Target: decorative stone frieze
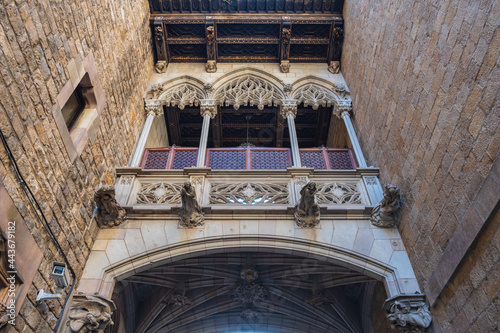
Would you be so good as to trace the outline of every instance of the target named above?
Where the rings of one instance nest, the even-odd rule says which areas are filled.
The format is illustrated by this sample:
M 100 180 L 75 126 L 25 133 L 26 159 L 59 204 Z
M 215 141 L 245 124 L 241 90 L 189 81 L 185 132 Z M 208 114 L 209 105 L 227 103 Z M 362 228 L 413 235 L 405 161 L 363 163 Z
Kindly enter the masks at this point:
M 94 200 L 96 204 L 98 209 L 97 214 L 97 223 L 100 228 L 109 228 L 120 225 L 124 220 L 126 216 L 126 210 L 119 205 L 115 198 L 115 190 L 113 186 L 109 185 L 105 185 L 97 190 L 94 196 Z
M 334 74 L 338 74 L 340 71 L 340 61 L 330 61 L 328 68 L 329 71 Z
M 217 113 L 217 100 L 215 99 L 204 99 L 200 100 L 200 113 L 202 117 L 206 114 L 208 114 L 212 120 L 213 119 L 214 119 Z
M 166 90 L 159 98 L 168 106 L 178 106 L 182 110 L 187 106 L 198 106 L 200 100 L 205 98 L 204 92 L 200 89 L 191 84 L 183 83 Z
M 328 183 L 320 184 L 317 192 L 316 193 L 316 199 L 319 204 L 361 204 L 361 195 L 358 189 L 356 184 L 342 183 L 335 183 Z
M 196 192 L 194 187 L 187 180 L 181 190 L 181 197 L 182 205 L 180 215 L 180 224 L 182 227 L 191 228 L 203 226 L 204 222 L 204 214 L 201 208 L 196 199 Z
M 297 104 L 298 104 L 296 99 L 284 99 L 281 101 L 280 114 L 284 119 L 286 119 L 288 115 L 292 115 L 294 119 L 295 118 L 297 113 Z
M 400 192 L 398 187 L 391 185 L 386 185 L 384 191 L 384 196 L 380 203 L 376 205 L 373 209 L 370 221 L 372 224 L 379 227 L 388 228 L 396 227 L 399 221 L 399 216 L 401 205 Z
M 163 103 L 161 100 L 155 99 L 145 99 L 144 104 L 145 102 L 145 110 L 146 114 L 151 114 L 155 116 L 160 116 L 163 112 Z
M 74 296 L 69 312 L 67 326 L 68 324 L 68 333 L 102 333 L 110 325 L 114 324 L 110 317 L 116 309 L 114 302 L 108 298 L 98 295 L 78 294 Z
M 405 333 L 425 333 L 430 331 L 428 329 L 432 320 L 431 314 L 427 305 L 425 302 L 425 295 L 421 294 L 403 294 L 387 299 L 384 305 L 384 308 L 387 313 L 387 316 L 391 323 L 391 327 Z
M 140 189 L 137 195 L 137 204 L 177 204 L 181 203 L 181 194 L 182 184 L 160 183 L 145 183 L 141 185 Z
M 320 211 L 319 207 L 315 202 L 315 195 L 317 191 L 317 187 L 314 182 L 310 182 L 304 186 L 300 192 L 301 197 L 298 205 L 295 206 L 295 211 L 294 215 L 297 226 L 304 228 L 311 228 L 315 227 L 319 224 L 320 220 Z
M 226 183 L 224 184 L 213 184 L 210 190 L 209 201 L 210 199 L 210 204 L 238 204 L 249 205 L 272 204 L 288 204 L 289 200 L 288 186 L 279 184 L 255 183 Z

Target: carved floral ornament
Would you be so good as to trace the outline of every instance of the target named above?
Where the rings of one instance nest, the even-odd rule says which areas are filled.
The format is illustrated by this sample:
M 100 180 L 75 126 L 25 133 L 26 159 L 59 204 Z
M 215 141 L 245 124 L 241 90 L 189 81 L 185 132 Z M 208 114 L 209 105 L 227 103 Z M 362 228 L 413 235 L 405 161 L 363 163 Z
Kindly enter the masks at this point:
M 160 83 L 154 86 L 147 92 L 146 111 L 152 110 L 159 105 L 177 106 L 182 110 L 186 106 L 200 106 L 210 112 L 211 117 L 217 105 L 226 106 L 233 106 L 236 110 L 243 106 L 257 106 L 260 111 L 266 106 L 276 106 L 281 105 L 285 107 L 287 113 L 301 103 L 316 110 L 321 106 L 334 106 L 339 118 L 342 112 L 351 110 L 351 98 L 344 84 L 334 84 L 331 88 L 312 82 L 299 87 L 292 92 L 292 84 L 276 84 L 264 78 L 249 73 L 229 80 L 221 85 L 216 89 L 203 89 L 199 88 L 199 82 L 190 83 L 186 81 L 173 87 L 166 89 Z

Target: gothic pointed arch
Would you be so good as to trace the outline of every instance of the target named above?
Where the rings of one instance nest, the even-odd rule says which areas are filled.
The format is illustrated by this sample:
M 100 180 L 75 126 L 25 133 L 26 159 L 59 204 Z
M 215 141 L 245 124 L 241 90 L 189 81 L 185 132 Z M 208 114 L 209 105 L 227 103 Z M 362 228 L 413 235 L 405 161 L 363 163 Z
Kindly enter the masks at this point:
M 177 79 L 154 85 L 151 88 L 147 93 L 146 97 L 149 98 L 159 100 L 165 105 L 174 107 L 175 106 L 182 110 L 187 106 L 198 106 L 201 100 L 206 98 L 206 94 L 203 82 L 197 79 L 187 76 L 177 78 Z
M 311 106 L 315 111 L 321 106 L 325 107 L 335 105 L 345 105 L 345 103 L 351 103 L 351 96 L 344 82 L 332 82 L 316 77 L 311 76 L 300 79 L 293 83 L 290 98 L 296 99 L 298 104 L 304 103 L 304 106 Z
M 229 106 L 233 106 L 236 110 L 241 106 L 249 105 L 257 106 L 260 111 L 266 106 L 281 105 L 281 100 L 285 98 L 285 94 L 282 87 L 282 83 L 272 76 L 259 71 L 247 69 L 243 69 L 231 73 L 214 82 L 212 96 L 211 98 L 217 100 L 218 105 Z

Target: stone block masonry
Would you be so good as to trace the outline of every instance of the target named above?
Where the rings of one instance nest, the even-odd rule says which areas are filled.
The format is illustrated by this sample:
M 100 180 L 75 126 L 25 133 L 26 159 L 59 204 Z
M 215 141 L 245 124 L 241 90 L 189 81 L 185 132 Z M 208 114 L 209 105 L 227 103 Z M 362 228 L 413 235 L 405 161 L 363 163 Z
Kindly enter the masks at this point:
M 87 260 L 97 232 L 97 227 L 92 218 L 94 206 L 92 199 L 94 191 L 103 183 L 113 184 L 115 178 L 114 167 L 125 165 L 144 121 L 143 104 L 142 100 L 153 66 L 149 20 L 148 1 L 113 1 L 109 0 L 57 1 L 1 1 L 0 7 L 0 126 L 16 159 L 22 174 L 33 192 L 79 278 Z M 74 162 L 70 159 L 51 111 L 65 84 L 75 76 L 75 64 L 89 55 L 93 56 L 104 94 L 105 105 L 101 114 L 95 138 L 88 141 Z M 43 288 L 52 292 L 55 286 L 50 275 L 52 261 L 62 261 L 42 225 L 36 220 L 27 200 L 15 178 L 3 145 L 0 149 L 0 181 L 9 193 L 43 253 L 43 260 L 29 288 L 28 295 L 17 317 L 15 326 L 6 325 L 6 332 L 52 332 L 60 314 L 65 296 L 59 301 L 52 300 L 38 306 L 35 301 L 37 291 Z
M 495 214 L 500 196 L 500 124 L 500 27 L 500 2 L 491 0 L 479 1 L 377 1 L 347 2 L 344 9 L 345 35 L 342 72 L 353 96 L 354 119 L 362 147 L 369 164 L 380 167 L 382 182 L 399 186 L 405 197 L 400 231 L 422 289 L 427 292 L 432 308 L 435 331 L 486 332 L 498 330 L 500 314 L 499 298 L 500 283 L 498 267 L 500 252 L 493 236 L 498 228 L 498 219 Z

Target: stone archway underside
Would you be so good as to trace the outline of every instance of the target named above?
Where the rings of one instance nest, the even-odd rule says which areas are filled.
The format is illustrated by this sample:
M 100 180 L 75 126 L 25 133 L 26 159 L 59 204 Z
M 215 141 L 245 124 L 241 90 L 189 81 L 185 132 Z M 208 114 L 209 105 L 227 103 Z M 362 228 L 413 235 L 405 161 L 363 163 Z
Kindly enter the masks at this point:
M 362 332 L 362 305 L 372 300 L 364 298 L 366 291 L 373 287 L 376 280 L 346 267 L 298 253 L 276 252 L 268 248 L 239 250 L 235 249 L 208 254 L 194 254 L 138 273 L 122 280 L 116 284 L 114 294 L 119 298 L 121 313 L 126 320 L 126 332 L 147 333 L 166 332 L 170 333 L 191 332 L 348 332 Z

